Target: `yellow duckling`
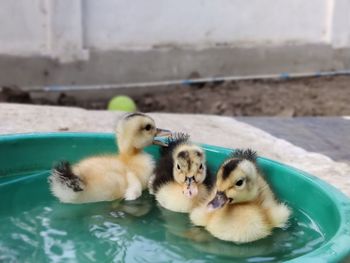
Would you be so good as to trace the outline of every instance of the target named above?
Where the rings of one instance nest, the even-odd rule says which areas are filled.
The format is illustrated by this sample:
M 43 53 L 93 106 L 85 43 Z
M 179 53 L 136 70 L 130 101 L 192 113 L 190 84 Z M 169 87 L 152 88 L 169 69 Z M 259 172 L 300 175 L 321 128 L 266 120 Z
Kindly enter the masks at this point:
M 52 170 L 52 174 L 49 178 L 50 187 L 52 192 L 61 202 L 70 203 L 82 203 L 104 201 L 109 201 L 122 198 L 129 200 L 137 199 L 141 195 L 143 190 L 147 187 L 150 177 L 154 171 L 154 162 L 151 156 L 143 152 L 143 148 L 159 141 L 154 140 L 155 136 L 170 135 L 170 132 L 156 128 L 154 120 L 150 117 L 142 113 L 132 113 L 127 115 L 119 121 L 116 130 L 119 149 L 119 154 L 115 155 L 108 155 L 94 156 L 87 158 L 72 166 L 67 162 L 62 162 Z
M 196 225 L 205 227 L 211 234 L 219 239 L 233 242 L 242 243 L 254 241 L 265 237 L 271 234 L 273 228 L 277 227 L 281 228 L 285 226 L 291 212 L 287 206 L 281 203 L 276 200 L 272 191 L 257 168 L 256 159 L 256 153 L 248 149 L 247 151 L 239 150 L 234 153 L 232 157 L 224 162 L 218 171 L 217 176 L 216 186 L 210 197 L 201 205 L 193 210 L 190 216 L 191 221 Z
M 161 149 L 161 157 L 156 168 L 155 175 L 150 184 L 150 192 L 154 194 L 156 199 L 162 207 L 172 211 L 186 213 L 206 199 L 212 186 L 211 176 L 206 168 L 206 160 L 204 151 L 198 146 L 189 141 L 189 136 L 185 134 L 176 134 L 167 141 L 168 146 Z

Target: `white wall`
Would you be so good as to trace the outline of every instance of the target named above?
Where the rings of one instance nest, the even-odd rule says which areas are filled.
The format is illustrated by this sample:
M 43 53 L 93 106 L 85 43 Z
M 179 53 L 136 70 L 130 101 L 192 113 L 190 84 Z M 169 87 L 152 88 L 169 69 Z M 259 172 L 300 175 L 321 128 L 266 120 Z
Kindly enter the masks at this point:
M 237 45 L 247 43 L 252 45 L 262 43 L 278 43 L 291 42 L 312 43 L 325 41 L 327 30 L 326 19 L 328 15 L 328 0 L 292 0 L 288 1 L 268 0 L 206 0 L 166 1 L 162 0 L 132 1 L 124 0 L 114 1 L 104 0 L 100 1 L 88 0 L 86 4 L 86 42 L 89 47 L 108 49 L 121 48 L 147 48 L 156 45 L 188 45 L 197 47 L 214 46 L 218 44 L 229 44 Z
M 312 43 L 329 44 L 335 47 L 350 47 L 350 0 L 240 0 L 133 0 L 1 0 L 0 5 L 0 54 L 27 56 L 35 54 L 57 58 L 63 62 L 88 59 L 89 49 L 106 50 L 132 50 L 167 47 L 193 48 L 197 49 L 215 46 L 249 46 L 274 44 L 279 45 Z
M 336 0 L 333 4 L 333 12 L 332 19 L 330 23 L 330 29 L 329 27 L 330 35 L 330 40 L 334 47 L 350 47 L 350 0 Z
M 0 53 L 5 54 L 27 54 L 40 53 L 41 51 L 46 49 L 47 33 L 47 23 L 45 13 L 45 6 L 42 0 L 2 0 L 0 3 Z

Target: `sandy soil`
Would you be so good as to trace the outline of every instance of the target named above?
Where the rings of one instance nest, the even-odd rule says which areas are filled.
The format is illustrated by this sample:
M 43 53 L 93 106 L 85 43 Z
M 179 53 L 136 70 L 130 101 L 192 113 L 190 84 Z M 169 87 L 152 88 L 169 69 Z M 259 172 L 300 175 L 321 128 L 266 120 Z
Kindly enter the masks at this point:
M 186 113 L 202 113 L 235 116 L 329 116 L 350 115 L 350 76 L 309 78 L 290 80 L 275 80 L 241 81 L 228 82 L 217 84 L 211 84 L 187 86 L 180 86 L 170 89 L 166 92 L 158 93 L 149 92 L 145 94 L 134 96 L 136 102 L 140 111 L 150 112 L 154 111 L 161 112 Z M 62 94 L 56 101 L 36 100 L 31 98 L 30 94 L 25 93 L 14 87 L 3 87 L 0 96 L 0 101 L 71 106 L 76 106 L 89 109 L 105 109 L 108 101 L 95 101 L 92 97 L 90 101 L 78 102 L 75 98 Z
M 295 80 L 265 81 L 250 81 L 228 82 L 217 85 L 208 84 L 201 87 L 178 87 L 178 90 L 156 95 L 150 94 L 144 98 L 135 98 L 141 110 L 148 111 L 160 111 L 186 113 L 205 113 L 235 116 L 319 116 L 350 115 L 350 77 L 341 76 L 333 78 L 312 78 Z

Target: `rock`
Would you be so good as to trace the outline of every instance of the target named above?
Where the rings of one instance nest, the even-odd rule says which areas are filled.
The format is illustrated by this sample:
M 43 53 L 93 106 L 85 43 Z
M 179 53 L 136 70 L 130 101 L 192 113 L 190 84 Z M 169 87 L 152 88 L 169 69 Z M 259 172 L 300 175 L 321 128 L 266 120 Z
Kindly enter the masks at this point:
M 26 91 L 21 90 L 19 87 L 15 86 L 3 86 L 1 90 L 0 101 L 12 102 L 23 103 L 30 103 L 31 101 L 30 93 Z
M 294 117 L 295 115 L 295 109 L 293 108 L 286 108 L 284 109 L 279 113 L 275 116 L 284 117 Z

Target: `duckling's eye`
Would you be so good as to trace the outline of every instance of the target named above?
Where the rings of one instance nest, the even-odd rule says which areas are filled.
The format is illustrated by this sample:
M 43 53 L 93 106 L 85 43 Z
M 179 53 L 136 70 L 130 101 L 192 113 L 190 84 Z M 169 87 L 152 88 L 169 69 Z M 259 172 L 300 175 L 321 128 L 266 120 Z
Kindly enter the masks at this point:
M 242 186 L 244 181 L 245 180 L 241 179 L 239 180 L 234 184 L 237 186 Z
M 177 164 L 177 169 L 180 170 L 181 169 L 179 164 Z
M 200 163 L 199 169 L 202 170 L 203 169 L 203 165 L 201 164 Z
M 151 124 L 147 124 L 144 129 L 147 131 L 150 131 L 152 129 L 152 125 Z

